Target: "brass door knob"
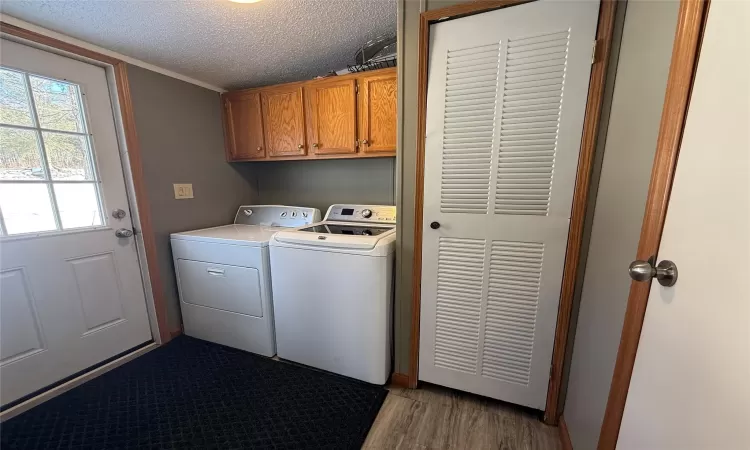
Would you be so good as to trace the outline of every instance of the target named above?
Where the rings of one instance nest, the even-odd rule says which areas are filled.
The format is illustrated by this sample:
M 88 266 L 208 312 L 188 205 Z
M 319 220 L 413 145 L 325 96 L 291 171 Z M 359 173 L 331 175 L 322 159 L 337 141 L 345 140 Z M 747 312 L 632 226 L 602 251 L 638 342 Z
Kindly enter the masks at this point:
M 303 144 L 299 144 L 298 147 L 298 149 L 303 149 L 304 147 L 304 145 Z
M 257 151 L 261 151 L 262 149 L 263 148 L 259 146 L 258 148 L 257 146 Z
M 319 146 L 319 144 L 318 143 L 314 143 L 311 145 L 315 148 L 318 148 Z
M 364 145 L 368 145 L 368 143 L 369 143 L 367 139 L 363 139 L 362 141 L 361 139 L 361 144 Z

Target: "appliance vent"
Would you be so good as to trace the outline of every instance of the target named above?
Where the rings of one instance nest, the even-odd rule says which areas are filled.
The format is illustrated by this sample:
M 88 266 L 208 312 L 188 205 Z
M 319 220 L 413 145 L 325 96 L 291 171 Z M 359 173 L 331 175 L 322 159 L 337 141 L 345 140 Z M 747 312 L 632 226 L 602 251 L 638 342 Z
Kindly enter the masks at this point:
M 485 239 L 447 238 L 440 238 L 438 245 L 438 263 L 434 362 L 435 366 L 476 374 L 478 351 L 482 290 L 484 274 Z
M 560 32 L 509 40 L 506 60 L 499 143 L 494 214 L 535 215 L 548 215 L 553 177 L 568 52 L 569 30 Z
M 492 149 L 495 132 L 495 116 L 499 70 L 500 42 L 491 44 L 447 52 L 447 59 L 444 124 L 442 150 L 441 213 L 467 213 L 486 214 L 489 206 L 489 193 L 492 164 Z
M 482 361 L 482 376 L 528 386 L 532 364 L 532 356 L 544 250 L 544 244 L 529 242 L 493 241 L 491 245 L 488 295 L 487 300 Z

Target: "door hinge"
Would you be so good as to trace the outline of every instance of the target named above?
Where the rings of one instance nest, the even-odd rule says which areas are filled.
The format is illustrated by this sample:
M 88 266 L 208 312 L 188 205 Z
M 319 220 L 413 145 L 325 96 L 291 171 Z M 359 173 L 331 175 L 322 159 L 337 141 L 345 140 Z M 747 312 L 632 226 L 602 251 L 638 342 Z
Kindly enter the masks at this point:
M 598 40 L 594 40 L 592 44 L 591 65 L 595 64 L 598 60 L 597 61 L 597 56 Z

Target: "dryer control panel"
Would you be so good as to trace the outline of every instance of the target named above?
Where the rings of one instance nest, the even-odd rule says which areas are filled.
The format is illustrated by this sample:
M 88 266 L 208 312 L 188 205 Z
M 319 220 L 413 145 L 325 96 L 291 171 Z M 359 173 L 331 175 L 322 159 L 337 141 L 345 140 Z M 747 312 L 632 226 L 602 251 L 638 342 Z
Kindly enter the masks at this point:
M 369 223 L 379 223 L 396 224 L 396 207 L 387 205 L 367 205 L 345 204 L 333 204 L 328 210 L 324 220 L 331 221 Z
M 278 205 L 244 205 L 239 207 L 234 223 L 238 224 L 289 227 L 297 227 L 311 224 L 320 221 L 320 210 L 312 208 Z

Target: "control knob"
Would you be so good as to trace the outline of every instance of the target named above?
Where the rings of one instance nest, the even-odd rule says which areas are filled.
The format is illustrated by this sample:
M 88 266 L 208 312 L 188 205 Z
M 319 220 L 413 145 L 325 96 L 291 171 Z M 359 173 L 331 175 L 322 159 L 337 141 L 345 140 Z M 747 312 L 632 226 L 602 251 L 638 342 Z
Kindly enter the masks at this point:
M 362 217 L 366 218 L 370 218 L 372 215 L 372 211 L 369 209 L 363 209 L 361 213 Z

